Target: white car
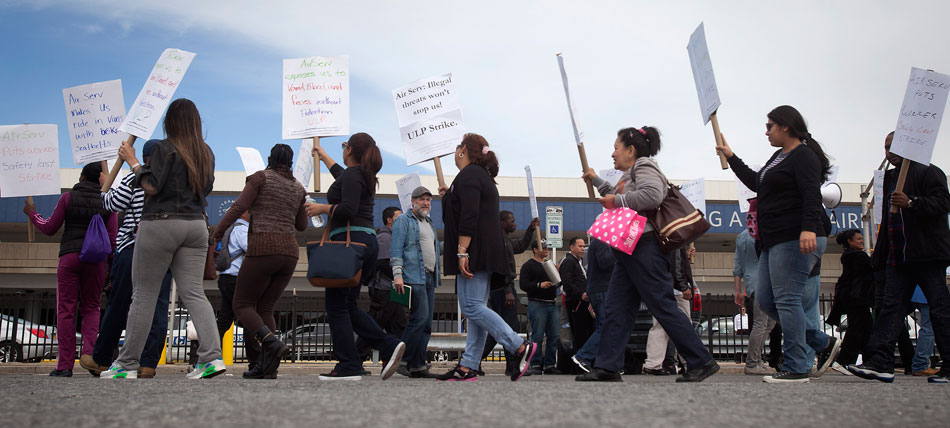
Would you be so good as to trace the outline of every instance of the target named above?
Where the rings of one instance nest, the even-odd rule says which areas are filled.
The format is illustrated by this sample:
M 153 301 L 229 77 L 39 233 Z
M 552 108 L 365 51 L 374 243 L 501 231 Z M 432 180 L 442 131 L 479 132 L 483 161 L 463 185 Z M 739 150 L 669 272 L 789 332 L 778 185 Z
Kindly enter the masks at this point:
M 190 319 L 186 309 L 178 309 L 174 318 L 170 338 L 172 360 L 179 362 L 188 362 L 191 346 L 191 339 L 188 338 L 187 324 Z M 233 358 L 239 360 L 245 358 L 244 339 L 244 330 L 241 326 L 233 327 L 234 331 L 233 339 L 234 353 Z M 121 347 L 124 343 L 126 330 L 122 330 L 119 346 Z
M 13 362 L 36 361 L 46 358 L 51 358 L 56 355 L 57 348 L 56 333 L 56 328 L 51 326 L 37 324 L 7 315 L 0 315 L 0 363 Z

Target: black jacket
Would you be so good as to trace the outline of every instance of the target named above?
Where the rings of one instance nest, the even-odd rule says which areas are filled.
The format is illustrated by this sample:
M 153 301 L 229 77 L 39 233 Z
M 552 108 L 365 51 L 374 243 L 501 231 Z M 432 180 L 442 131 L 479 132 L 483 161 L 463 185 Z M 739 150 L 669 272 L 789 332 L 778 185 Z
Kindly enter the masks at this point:
M 850 310 L 862 308 L 871 308 L 874 303 L 874 293 L 873 272 L 870 262 L 870 257 L 863 251 L 849 248 L 841 255 L 842 273 L 835 286 L 835 293 L 832 307 L 827 317 L 826 323 L 836 326 L 840 324 L 840 318 Z
M 84 240 L 90 221 L 95 214 L 99 214 L 105 224 L 113 213 L 104 209 L 103 203 L 98 182 L 81 181 L 74 186 L 70 192 L 69 202 L 64 215 L 64 232 L 61 240 L 59 256 L 81 251 Z
M 351 226 L 373 228 L 374 193 L 370 187 L 358 166 L 344 168 L 336 163 L 330 170 L 335 180 L 327 190 L 327 200 L 329 204 L 334 205 L 333 218 L 328 226 L 332 229 L 339 227 L 346 227 L 348 220 Z
M 947 216 L 950 211 L 950 192 L 948 194 L 947 177 L 943 171 L 934 164 L 927 166 L 911 161 L 903 191 L 913 200 L 912 207 L 898 210 L 903 222 L 905 243 L 904 254 L 905 262 L 950 261 L 950 230 Z M 884 185 L 884 203 L 882 207 L 882 221 L 872 261 L 873 267 L 878 268 L 885 266 L 889 245 L 888 230 L 889 225 L 888 214 L 890 207 L 890 196 L 895 188 L 899 173 L 899 167 L 885 172 Z
M 674 289 L 682 292 L 688 290 L 692 290 L 694 282 L 693 280 L 690 262 L 688 258 L 688 251 L 686 246 L 675 251 L 670 255 L 671 261 L 671 273 L 673 280 L 673 285 Z
M 588 275 L 586 289 L 588 294 L 595 293 L 602 293 L 607 291 L 610 280 L 616 261 L 611 248 L 606 244 L 596 239 L 591 239 L 588 247 L 586 256 L 588 263 L 587 271 Z
M 211 152 L 211 164 L 205 180 L 205 185 L 199 195 L 193 192 L 189 183 L 188 170 L 172 143 L 168 140 L 162 140 L 152 150 L 148 164 L 140 167 L 136 170 L 135 186 L 145 188 L 146 194 L 142 215 L 143 221 L 165 218 L 170 218 L 192 220 L 205 218 L 206 195 L 212 191 L 214 180 L 214 156 Z M 154 194 L 150 194 L 148 189 L 143 183 L 158 191 Z
M 559 273 L 561 277 L 561 282 L 568 307 L 574 308 L 581 299 L 587 288 L 586 285 L 587 279 L 579 260 L 569 252 L 561 262 L 559 268 Z
M 534 227 L 530 226 L 524 233 L 521 238 L 508 238 L 506 235 L 503 240 L 508 266 L 508 271 L 506 275 L 496 274 L 492 275 L 491 284 L 490 288 L 494 290 L 506 288 L 514 295 L 514 280 L 518 274 L 514 255 L 522 253 L 528 249 L 533 238 Z
M 487 272 L 504 275 L 508 272 L 508 267 L 499 215 L 499 195 L 495 184 L 486 169 L 471 163 L 460 171 L 442 200 L 445 246 L 447 257 L 451 259 L 457 252 L 459 236 L 468 236 L 472 237 L 468 250 L 470 272 Z M 455 275 L 460 274 L 456 260 L 446 260 L 445 267 L 445 275 Z
M 828 236 L 831 230 L 830 221 L 823 208 L 820 191 L 822 179 L 821 163 L 816 153 L 805 145 L 802 144 L 789 152 L 784 160 L 766 172 L 762 180 L 762 171 L 753 171 L 737 156 L 732 156 L 728 161 L 736 176 L 751 190 L 757 192 L 758 207 L 757 216 L 759 234 L 763 249 L 767 249 L 776 244 L 799 239 L 801 231 L 810 231 L 815 233 L 817 237 Z M 778 150 L 770 158 L 766 165 L 772 162 L 782 150 Z
M 542 263 L 533 258 L 525 262 L 521 268 L 519 281 L 521 290 L 525 291 L 529 300 L 538 301 L 548 303 L 555 303 L 557 296 L 557 287 L 540 288 L 540 283 L 550 280 L 544 270 Z

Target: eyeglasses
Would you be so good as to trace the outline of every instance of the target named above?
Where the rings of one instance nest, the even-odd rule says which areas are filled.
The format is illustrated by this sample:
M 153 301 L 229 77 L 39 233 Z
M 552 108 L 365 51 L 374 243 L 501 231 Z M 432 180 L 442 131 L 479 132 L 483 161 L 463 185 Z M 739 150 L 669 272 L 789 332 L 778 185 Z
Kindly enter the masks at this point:
M 348 142 L 344 142 L 341 144 L 341 148 L 344 150 L 345 150 L 350 146 Z
M 768 122 L 765 124 L 766 128 L 766 132 L 769 132 L 771 129 L 775 124 L 774 122 Z

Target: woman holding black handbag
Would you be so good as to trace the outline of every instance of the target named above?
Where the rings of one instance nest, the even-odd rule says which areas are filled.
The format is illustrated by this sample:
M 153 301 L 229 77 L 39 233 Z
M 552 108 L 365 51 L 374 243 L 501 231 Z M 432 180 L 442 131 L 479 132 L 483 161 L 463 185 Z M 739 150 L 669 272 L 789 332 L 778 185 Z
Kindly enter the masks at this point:
M 640 128 L 625 128 L 618 132 L 612 156 L 615 169 L 625 172 L 615 189 L 616 194 L 607 194 L 599 199 L 601 204 L 606 210 L 624 206 L 633 209 L 650 220 L 631 255 L 613 249 L 616 262 L 607 292 L 600 344 L 593 370 L 577 377 L 577 381 L 622 382 L 620 371 L 623 367 L 626 346 L 642 301 L 667 333 L 680 354 L 687 361 L 687 372 L 675 382 L 700 382 L 718 371 L 719 367 L 707 350 L 693 328 L 690 320 L 678 307 L 673 291 L 673 279 L 670 271 L 671 255 L 661 251 L 658 237 L 653 225 L 656 210 L 663 202 L 669 188 L 669 182 L 653 159 L 662 146 L 657 128 L 645 126 Z M 598 179 L 591 169 L 583 175 L 600 187 L 609 187 L 608 183 Z
M 334 354 L 339 361 L 335 368 L 329 373 L 319 375 L 321 380 L 360 380 L 363 372 L 362 364 L 354 339 L 354 333 L 378 350 L 387 362 L 380 374 L 386 380 L 395 373 L 405 349 L 405 344 L 395 337 L 387 333 L 367 314 L 357 306 L 362 285 L 367 284 L 374 276 L 378 249 L 373 220 L 373 207 L 378 180 L 376 175 L 382 166 L 382 157 L 374 139 L 366 133 L 356 133 L 342 144 L 344 168 L 331 159 L 322 147 L 316 146 L 313 151 L 327 167 L 335 179 L 327 191 L 327 204 L 306 204 L 307 216 L 313 216 L 332 213 L 328 226 L 330 240 L 336 241 L 348 238 L 365 246 L 360 283 L 356 287 L 326 288 L 326 310 L 332 338 Z M 308 260 L 313 263 L 320 261 Z

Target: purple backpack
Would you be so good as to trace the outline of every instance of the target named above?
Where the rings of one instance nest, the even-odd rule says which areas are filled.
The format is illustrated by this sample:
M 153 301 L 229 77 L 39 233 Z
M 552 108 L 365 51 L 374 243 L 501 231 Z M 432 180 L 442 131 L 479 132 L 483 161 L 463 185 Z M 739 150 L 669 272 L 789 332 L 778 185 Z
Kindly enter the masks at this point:
M 99 214 L 95 214 L 91 219 L 88 226 L 83 242 L 79 256 L 80 261 L 87 264 L 95 264 L 105 261 L 112 252 L 112 248 L 107 230 L 101 217 Z

